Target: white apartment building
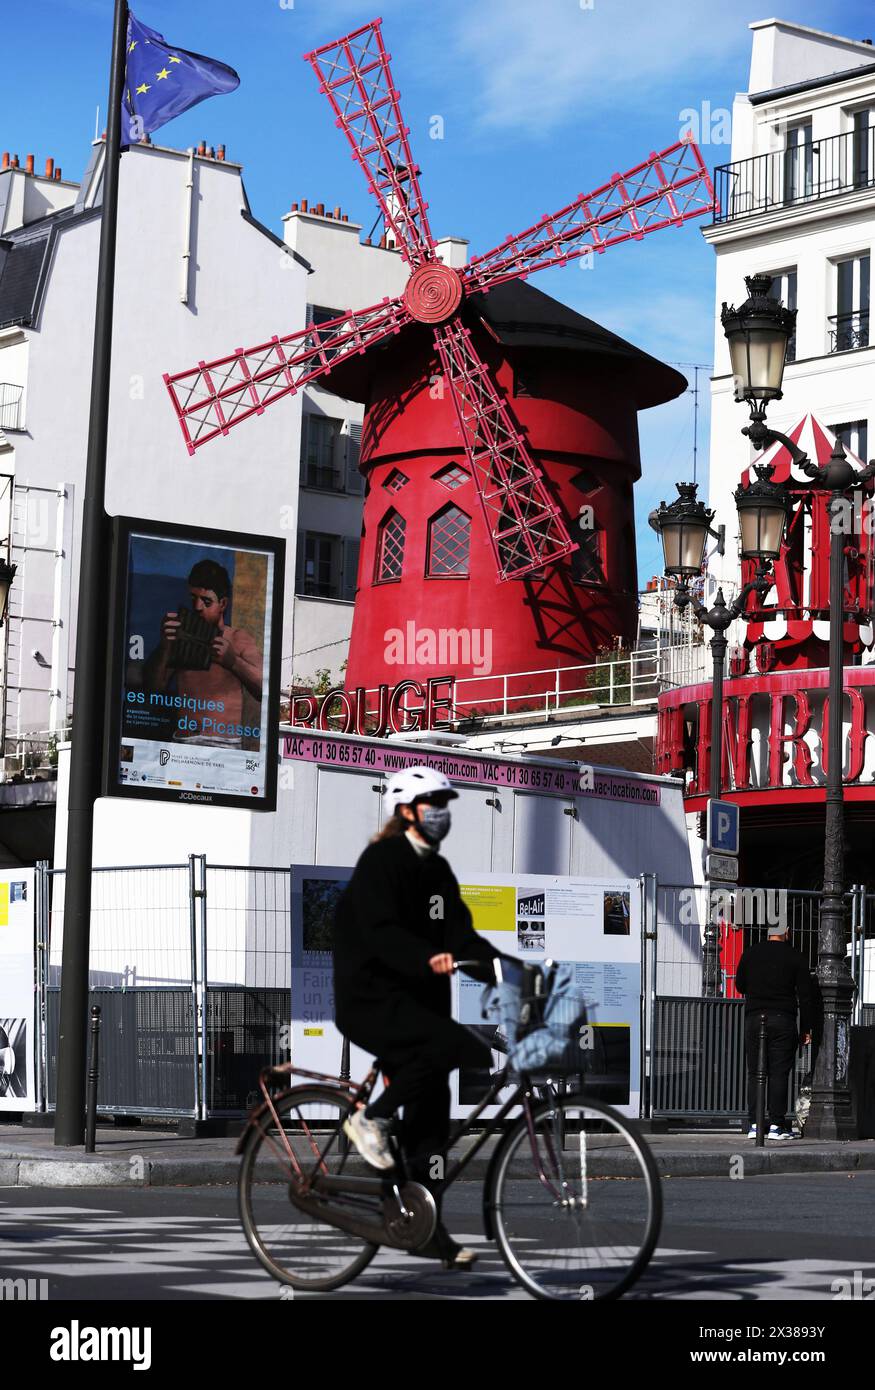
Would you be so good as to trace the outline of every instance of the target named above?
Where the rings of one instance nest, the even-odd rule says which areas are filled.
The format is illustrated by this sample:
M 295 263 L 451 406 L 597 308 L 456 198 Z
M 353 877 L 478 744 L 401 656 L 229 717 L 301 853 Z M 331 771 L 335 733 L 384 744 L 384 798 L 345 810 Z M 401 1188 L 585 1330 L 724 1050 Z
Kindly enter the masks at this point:
M 711 574 L 732 584 L 738 580 L 737 519 L 732 493 L 753 453 L 741 430 L 748 421 L 747 408 L 734 402 L 728 349 L 720 321 L 721 303 L 738 304 L 746 298 L 745 277 L 758 272 L 773 276 L 773 292 L 798 311 L 795 340 L 790 343 L 782 400 L 769 404 L 768 423 L 786 434 L 809 412 L 835 432 L 855 454 L 867 459 L 875 442 L 875 341 L 870 336 L 870 265 L 875 233 L 875 51 L 870 40 L 834 36 L 799 24 L 770 19 L 751 24 L 753 43 L 748 91 L 738 94 L 734 102 L 731 162 L 716 170 L 715 189 L 721 206 L 713 224 L 702 229 L 716 255 L 715 372 L 712 382 L 710 502 L 727 531 L 725 556 L 711 560 Z
M 162 375 L 305 326 L 309 268 L 295 250 L 253 218 L 239 165 L 203 145 L 195 153 L 139 144 L 121 156 L 119 214 L 106 503 L 107 512 L 294 538 L 297 519 L 300 398 L 292 398 L 188 458 Z M 3 629 L 3 770 L 7 779 L 34 760 L 44 765 L 54 739 L 62 738 L 74 706 L 73 667 L 104 145 L 96 141 L 82 183 L 63 180 L 48 160 L 45 175 L 4 155 L 0 175 L 0 469 L 0 543 L 7 534 L 16 572 L 7 622 Z M 10 861 L 51 854 L 51 844 L 5 812 L 53 799 L 53 783 L 0 786 L 0 860 L 7 845 Z M 287 686 L 292 674 L 294 557 L 291 544 L 286 567 L 282 680 Z
M 357 469 L 364 408 L 317 385 L 304 388 L 295 600 L 294 678 L 304 684 L 319 671 L 329 670 L 332 681 L 342 680 L 342 667 L 347 654 L 355 594 L 365 480 Z M 410 272 L 391 236 L 386 236 L 380 216 L 377 240 L 338 208 L 302 199 L 283 218 L 285 242 L 308 263 L 312 272 L 307 281 L 307 321 L 319 324 L 352 309 L 364 308 L 402 293 Z M 438 257 L 457 268 L 465 264 L 468 242 L 449 236 L 437 243 Z

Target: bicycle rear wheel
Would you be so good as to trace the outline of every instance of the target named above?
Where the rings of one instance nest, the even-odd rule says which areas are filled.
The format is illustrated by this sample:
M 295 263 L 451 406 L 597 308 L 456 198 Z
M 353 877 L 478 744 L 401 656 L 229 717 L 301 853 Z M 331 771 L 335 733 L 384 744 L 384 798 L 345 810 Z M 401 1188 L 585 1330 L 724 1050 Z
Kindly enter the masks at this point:
M 243 1154 L 238 1184 L 239 1209 L 245 1236 L 258 1261 L 276 1280 L 299 1291 L 325 1291 L 337 1288 L 355 1278 L 372 1260 L 379 1247 L 296 1208 L 288 1197 L 298 1184 L 300 1172 L 311 1172 L 323 1152 L 322 1172 L 338 1177 L 349 1163 L 349 1147 L 340 1143 L 340 1125 L 355 1106 L 343 1093 L 330 1088 L 301 1086 L 274 1101 L 280 1125 L 267 1111 L 250 1133 Z
M 632 1285 L 645 1268 L 655 1247 L 661 1224 L 662 1205 L 659 1179 L 653 1158 L 633 1123 L 602 1103 L 578 1095 L 555 1097 L 532 1107 L 530 1128 L 525 1114 L 507 1136 L 499 1152 L 490 1197 L 497 1241 L 506 1264 L 518 1281 L 537 1298 L 553 1300 L 584 1301 L 616 1298 Z

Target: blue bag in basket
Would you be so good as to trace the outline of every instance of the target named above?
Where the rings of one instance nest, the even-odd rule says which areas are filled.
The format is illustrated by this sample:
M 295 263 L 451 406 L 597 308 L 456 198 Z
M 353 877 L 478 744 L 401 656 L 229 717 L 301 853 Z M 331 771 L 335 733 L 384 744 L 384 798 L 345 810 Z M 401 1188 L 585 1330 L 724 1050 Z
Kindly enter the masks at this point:
M 585 1057 L 578 1044 L 579 1029 L 587 1020 L 586 1000 L 582 988 L 576 984 L 574 966 L 566 963 L 551 965 L 545 970 L 524 970 L 512 961 L 502 960 L 502 981 L 485 989 L 481 1001 L 482 1017 L 498 1025 L 507 1040 L 509 1064 L 514 1072 L 536 1071 L 552 1066 L 571 1071 L 584 1071 Z

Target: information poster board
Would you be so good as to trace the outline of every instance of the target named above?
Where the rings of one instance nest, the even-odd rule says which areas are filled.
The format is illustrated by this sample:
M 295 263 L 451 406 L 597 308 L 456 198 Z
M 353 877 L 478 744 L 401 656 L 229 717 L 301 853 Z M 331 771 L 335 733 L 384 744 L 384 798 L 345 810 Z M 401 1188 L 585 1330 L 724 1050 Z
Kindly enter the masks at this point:
M 276 809 L 276 730 L 278 726 L 284 542 L 279 539 L 115 517 L 114 530 L 113 638 L 109 674 L 109 721 L 104 767 L 104 794 L 272 810 Z
M 640 1111 L 641 995 L 641 933 L 639 896 L 635 882 L 624 879 L 592 879 L 539 875 L 467 875 L 460 888 L 476 927 L 503 954 L 530 961 L 551 959 L 573 963 L 589 1004 L 589 1020 L 595 1028 L 597 1064 L 587 1079 L 593 1093 L 632 1117 Z M 292 866 L 291 922 L 292 926 L 292 1058 L 299 1066 L 338 1075 L 343 1041 L 334 1024 L 332 928 L 335 905 L 352 874 L 351 867 Z M 486 1042 L 491 1032 L 481 1016 L 482 985 L 460 974 L 453 977 L 454 1014 L 462 1022 L 483 1029 Z M 465 1115 L 485 1089 L 488 1072 L 457 1074 L 453 1082 L 454 1114 Z M 373 1058 L 353 1045 L 350 1068 L 355 1079 L 363 1076 Z M 495 1070 L 501 1065 L 500 1053 L 494 1053 Z
M 0 870 L 0 1112 L 33 1111 L 36 1105 L 35 1033 L 36 1023 L 35 992 L 34 909 L 35 874 L 32 869 Z

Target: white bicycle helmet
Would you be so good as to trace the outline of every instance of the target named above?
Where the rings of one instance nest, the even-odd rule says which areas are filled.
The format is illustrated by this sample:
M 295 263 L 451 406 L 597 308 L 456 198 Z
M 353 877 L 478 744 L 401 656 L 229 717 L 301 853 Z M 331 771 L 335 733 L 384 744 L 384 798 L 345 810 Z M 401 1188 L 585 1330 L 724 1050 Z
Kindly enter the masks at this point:
M 383 794 L 384 810 L 387 818 L 395 814 L 399 805 L 410 804 L 418 798 L 441 792 L 455 799 L 458 795 L 447 777 L 442 773 L 423 765 L 417 765 L 393 774 Z

